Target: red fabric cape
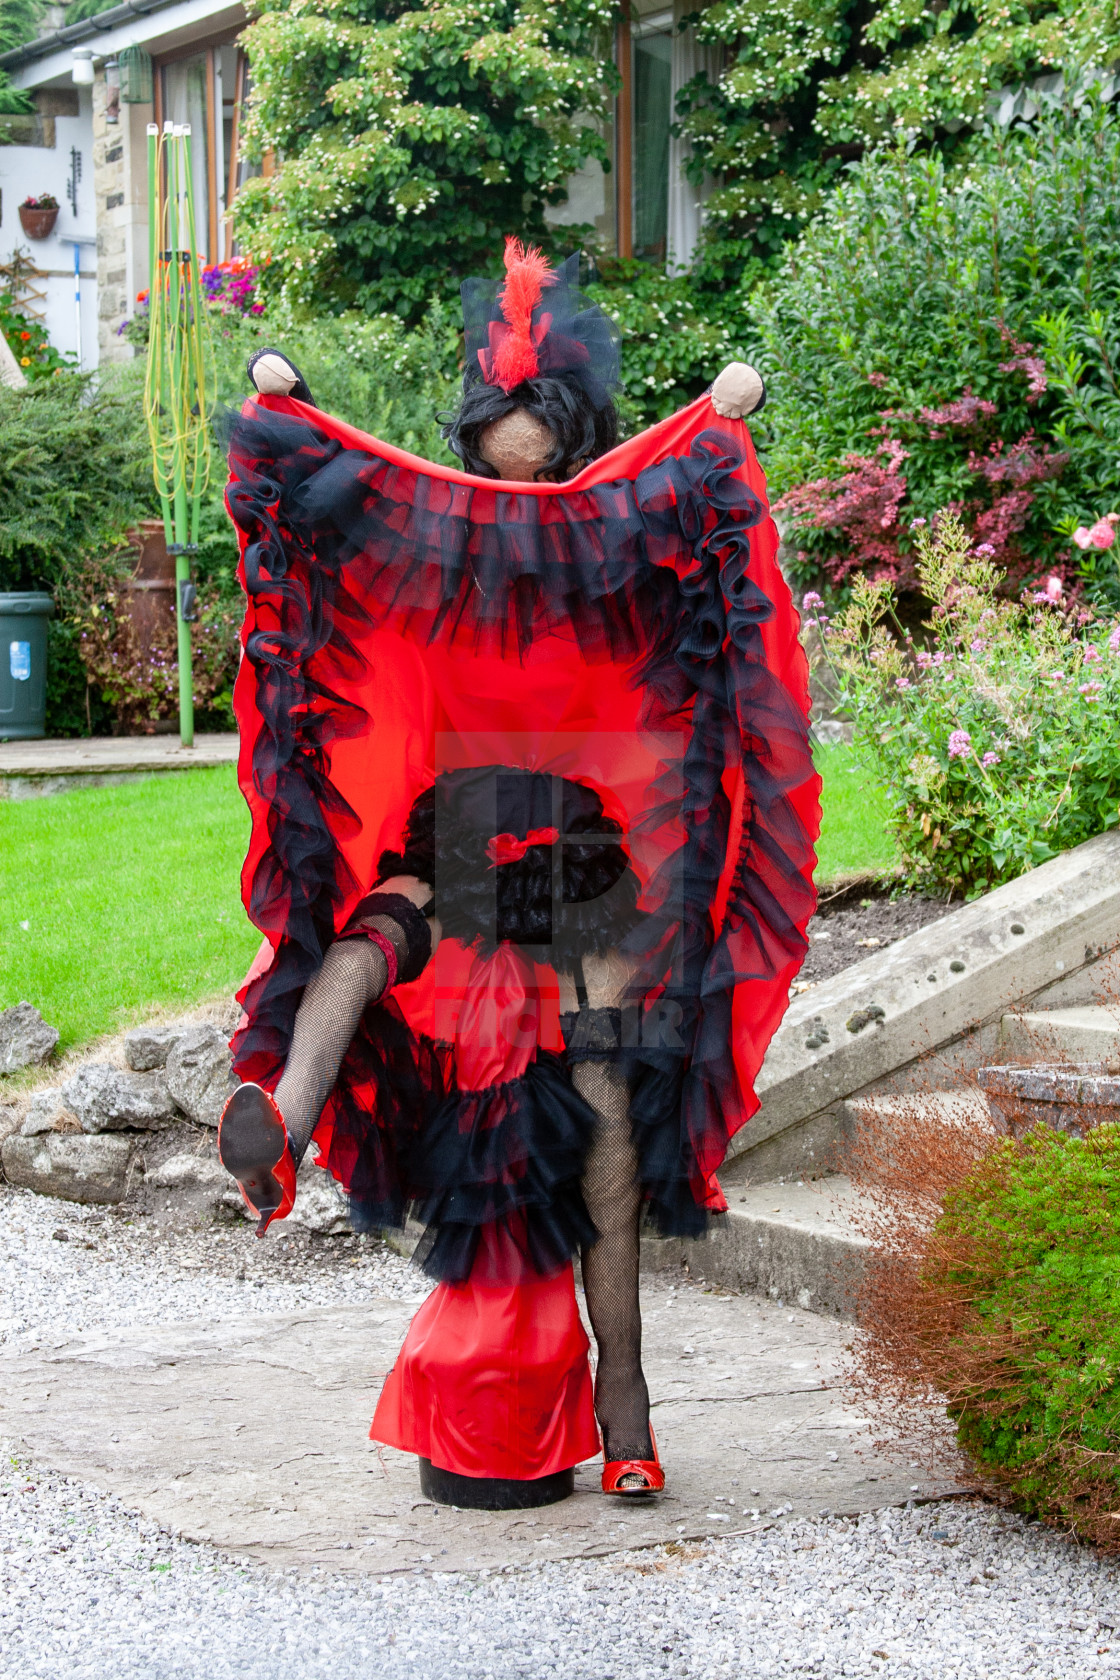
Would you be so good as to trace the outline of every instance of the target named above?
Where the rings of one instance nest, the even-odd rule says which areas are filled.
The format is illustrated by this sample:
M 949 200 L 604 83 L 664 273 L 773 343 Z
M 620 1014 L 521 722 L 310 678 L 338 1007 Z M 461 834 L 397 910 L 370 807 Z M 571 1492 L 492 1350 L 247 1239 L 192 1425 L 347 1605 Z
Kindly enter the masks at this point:
M 261 397 L 233 425 L 228 506 L 239 529 L 249 601 L 234 705 L 241 733 L 239 779 L 253 822 L 242 879 L 245 907 L 277 955 L 245 987 L 246 1022 L 233 1043 L 240 1077 L 276 1083 L 299 996 L 327 945 L 374 882 L 381 849 L 398 845 L 411 803 L 439 771 L 464 765 L 515 764 L 591 781 L 628 834 L 634 865 L 652 893 L 667 858 L 685 851 L 683 921 L 694 1005 L 682 1107 L 692 1192 L 699 1207 L 724 1206 L 715 1177 L 730 1138 L 758 1106 L 752 1086 L 806 947 L 820 790 L 809 752 L 807 671 L 795 608 L 776 561 L 777 535 L 767 510 L 765 482 L 745 424 L 717 418 L 707 396 L 621 445 L 563 485 L 495 483 L 413 457 L 291 399 Z M 383 1069 L 440 1055 L 425 1044 L 453 1039 L 472 955 L 446 941 L 425 973 L 377 1013 L 386 1026 L 376 1052 L 349 1063 L 316 1134 L 325 1160 L 350 1189 L 360 1146 L 335 1135 L 343 1103 L 356 1101 L 380 1140 L 367 1200 L 385 1210 L 393 1200 L 392 1125 L 405 1114 L 410 1097 Z M 651 793 L 676 753 L 681 810 L 651 812 Z M 557 1046 L 554 1019 L 541 1025 L 541 1044 Z

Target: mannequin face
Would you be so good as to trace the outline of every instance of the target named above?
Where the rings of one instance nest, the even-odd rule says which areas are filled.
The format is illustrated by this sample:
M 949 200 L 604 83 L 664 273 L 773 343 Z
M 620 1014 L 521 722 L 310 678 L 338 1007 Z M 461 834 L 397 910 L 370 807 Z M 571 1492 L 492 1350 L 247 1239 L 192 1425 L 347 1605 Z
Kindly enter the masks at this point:
M 519 408 L 490 425 L 481 433 L 479 451 L 483 459 L 494 468 L 500 479 L 533 483 L 542 467 L 555 451 L 555 437 L 549 429 L 525 410 Z

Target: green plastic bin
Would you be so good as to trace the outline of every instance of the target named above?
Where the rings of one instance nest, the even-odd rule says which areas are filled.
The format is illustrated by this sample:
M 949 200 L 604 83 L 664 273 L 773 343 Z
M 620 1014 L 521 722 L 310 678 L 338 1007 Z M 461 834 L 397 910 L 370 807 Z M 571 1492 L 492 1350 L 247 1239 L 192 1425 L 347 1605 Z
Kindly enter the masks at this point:
M 47 619 L 55 612 L 51 595 L 41 592 L 0 592 L 0 741 L 41 738 L 45 735 L 46 672 L 47 665 Z

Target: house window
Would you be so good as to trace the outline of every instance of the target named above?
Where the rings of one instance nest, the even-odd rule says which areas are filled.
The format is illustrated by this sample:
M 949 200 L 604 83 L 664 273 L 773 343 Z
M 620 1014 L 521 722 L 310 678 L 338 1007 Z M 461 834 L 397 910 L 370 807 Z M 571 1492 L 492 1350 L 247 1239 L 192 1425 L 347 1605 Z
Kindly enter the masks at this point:
M 615 112 L 615 159 L 617 252 L 620 256 L 667 264 L 672 272 L 689 266 L 700 233 L 702 189 L 698 190 L 684 174 L 690 155 L 688 141 L 671 135 L 678 93 L 702 71 L 714 85 L 725 67 L 722 47 L 697 43 L 692 29 L 681 24 L 696 8 L 695 0 L 677 0 L 668 8 L 662 0 L 630 0 L 618 30 L 616 59 L 622 81 Z
M 654 262 L 665 261 L 668 218 L 670 143 L 670 126 L 673 120 L 672 101 L 673 15 L 671 10 L 631 19 L 632 120 L 631 249 L 633 257 Z
M 209 263 L 227 260 L 236 253 L 225 214 L 243 180 L 256 171 L 238 159 L 242 109 L 248 94 L 248 70 L 245 56 L 232 41 L 197 49 L 185 56 L 160 62 L 156 82 L 156 121 L 161 125 L 167 121 L 191 126 L 193 191 L 198 245 Z

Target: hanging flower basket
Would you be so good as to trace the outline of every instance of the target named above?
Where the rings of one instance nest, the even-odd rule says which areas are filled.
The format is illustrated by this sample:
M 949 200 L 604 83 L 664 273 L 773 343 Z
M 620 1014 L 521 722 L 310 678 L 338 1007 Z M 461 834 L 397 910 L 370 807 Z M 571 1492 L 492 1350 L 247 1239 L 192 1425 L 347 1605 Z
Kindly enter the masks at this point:
M 42 240 L 47 238 L 53 230 L 59 214 L 59 206 L 57 200 L 51 194 L 43 194 L 36 197 L 29 197 L 19 207 L 19 215 L 22 228 L 27 237 L 34 240 Z

